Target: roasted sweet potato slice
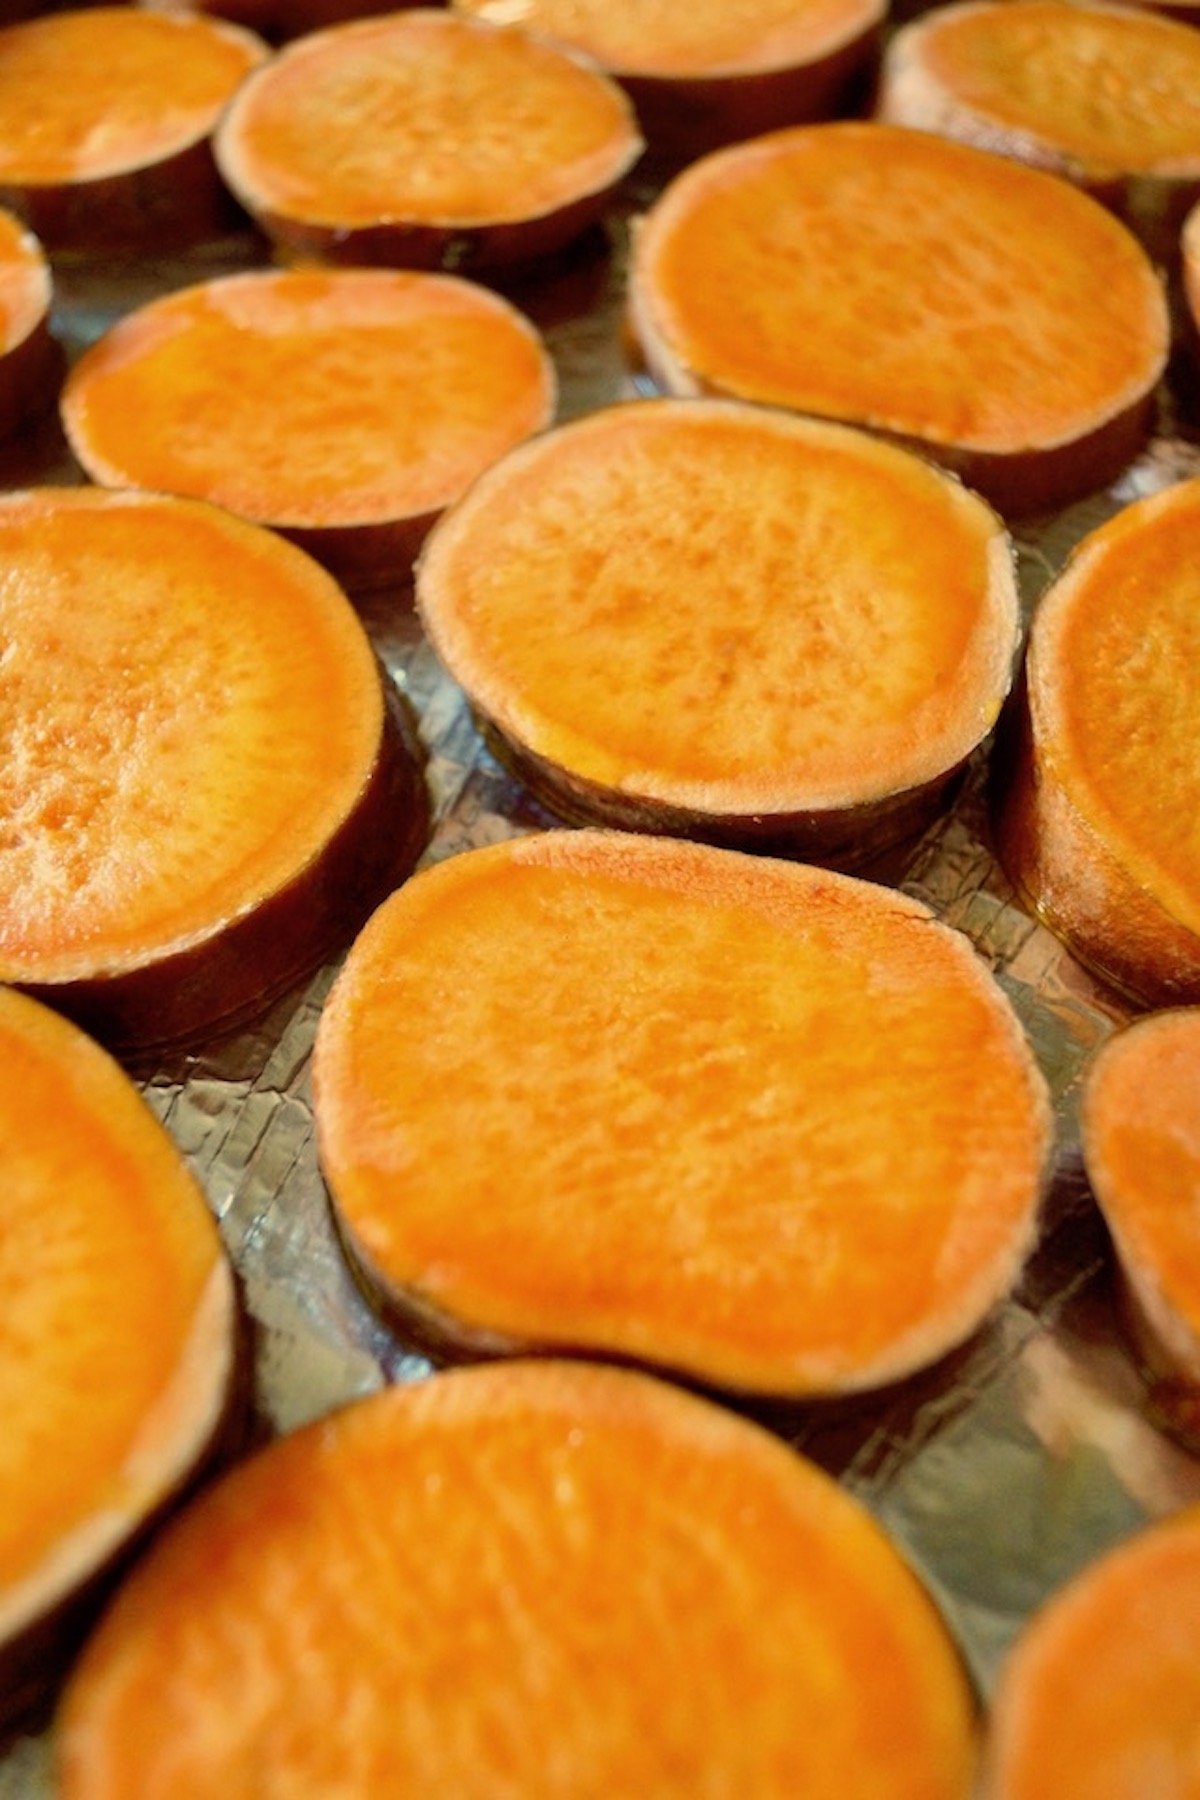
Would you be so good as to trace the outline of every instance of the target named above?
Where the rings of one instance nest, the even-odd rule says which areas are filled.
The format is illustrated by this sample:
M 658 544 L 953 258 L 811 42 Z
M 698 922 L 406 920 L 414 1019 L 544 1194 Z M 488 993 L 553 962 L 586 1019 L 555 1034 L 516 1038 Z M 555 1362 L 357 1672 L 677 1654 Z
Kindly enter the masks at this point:
M 1200 524 L 1200 481 L 1190 480 L 1130 506 L 1085 539 L 1033 618 L 1027 665 L 1027 704 L 1009 763 L 999 768 L 997 837 L 1002 860 L 1021 897 L 1084 963 L 1148 1005 L 1200 998 L 1200 711 L 1196 690 L 1197 580 L 1194 543 Z
M 1145 230 L 1178 232 L 1180 221 L 1200 182 L 1200 37 L 1192 29 L 1149 12 L 1083 0 L 961 0 L 911 22 L 891 40 L 884 64 L 878 114 L 891 122 L 937 132 L 1040 166 L 1079 184 Z
M 0 210 L 0 437 L 10 436 L 38 412 L 52 404 L 61 368 L 61 357 L 50 331 L 52 283 L 48 265 L 38 242 L 13 215 Z
M 1200 1388 L 1200 1010 L 1178 1009 L 1148 1015 L 1114 1035 L 1099 1052 L 1086 1073 L 1081 1120 L 1082 1151 L 1089 1181 L 1107 1222 L 1123 1277 L 1128 1319 L 1148 1372 L 1169 1383 L 1179 1381 L 1192 1391 Z
M 864 1509 L 824 1474 L 757 1427 L 669 1386 L 621 1370 L 548 1362 L 467 1369 L 376 1395 L 272 1445 L 212 1488 L 165 1533 L 122 1591 L 76 1668 L 60 1718 L 62 1800 L 204 1800 L 216 1793 L 452 1794 L 459 1800 L 548 1793 L 664 1799 L 706 1793 L 829 1800 L 848 1792 L 889 1800 L 967 1800 L 974 1761 L 970 1696 L 949 1639 L 922 1587 Z
M 25 996 L 0 988 L 0 1236 L 8 1272 L 0 1337 L 0 1394 L 3 1406 L 3 1506 L 0 1510 L 0 1721 L 7 1727 L 49 1687 L 102 1572 L 185 1480 L 216 1439 L 235 1390 L 235 1308 L 231 1278 L 212 1219 L 180 1156 L 123 1071 L 77 1028 Z
M 418 601 L 429 637 L 519 771 L 560 812 L 616 825 L 733 840 L 785 839 L 809 856 L 849 866 L 927 823 L 957 770 L 991 727 L 1009 684 L 1019 639 L 1019 610 L 1009 544 L 997 516 L 958 483 L 911 455 L 859 432 L 733 402 L 652 400 L 599 412 L 525 445 L 482 478 L 429 542 L 419 570 Z
M 343 262 L 461 270 L 529 260 L 557 250 L 596 218 L 643 148 L 632 109 L 621 90 L 581 57 L 518 30 L 504 30 L 423 7 L 328 29 L 300 38 L 245 83 L 223 119 L 214 144 L 222 174 L 239 199 L 284 252 Z
M 753 0 L 732 8 L 723 0 L 696 0 L 683 7 L 674 0 L 636 0 L 617 6 L 609 0 L 452 0 L 457 12 L 501 24 L 517 24 L 567 43 L 587 53 L 619 80 L 634 102 L 651 148 L 671 156 L 690 156 L 780 127 L 831 117 L 851 97 L 855 83 L 871 64 L 887 0 Z
M 1146 1800 L 1195 1795 L 1200 1777 L 1195 1724 L 1200 1707 L 1200 1509 L 1192 1507 L 1132 1537 L 1083 1570 L 1027 1626 L 1002 1674 L 990 1736 L 983 1800 Z
M 265 44 L 240 27 L 194 15 L 167 16 L 131 6 L 103 6 L 88 10 L 57 12 L 0 30 L 0 200 L 26 221 L 49 250 L 152 249 L 213 236 L 228 228 L 234 215 L 212 160 L 210 134 L 224 106 L 245 75 L 268 55 Z
M 500 297 L 451 277 L 391 270 L 251 273 L 212 281 L 167 296 L 127 316 L 77 363 L 62 397 L 63 420 L 71 445 L 88 474 L 103 483 L 208 498 L 252 520 L 279 528 L 355 587 L 404 576 L 432 520 L 491 462 L 553 417 L 556 390 L 553 367 L 533 327 Z
M 6 652 L 0 699 L 6 774 L 0 805 L 0 977 L 50 1000 L 114 1041 L 147 1043 L 187 1036 L 260 1007 L 350 936 L 375 902 L 411 866 L 425 833 L 424 789 L 385 705 L 381 675 L 362 627 L 329 575 L 284 540 L 200 502 L 80 489 L 50 489 L 0 499 L 0 627 Z
M 542 1345 L 631 1356 L 729 1387 L 796 1394 L 850 1393 L 904 1376 L 965 1339 L 1010 1284 L 1031 1239 L 1048 1127 L 1043 1083 L 1009 1006 L 965 941 L 912 901 L 845 876 L 677 841 L 618 833 L 556 832 L 458 856 L 419 876 L 377 914 L 353 948 L 321 1019 L 314 1067 L 319 1148 L 341 1229 L 370 1292 L 443 1346 L 471 1351 Z
M 860 424 L 915 444 L 955 469 L 1006 512 L 1048 508 L 1109 481 L 1143 444 L 1169 338 L 1165 297 L 1152 267 L 1135 238 L 1101 206 L 1059 180 L 951 140 L 882 124 L 840 123 L 777 133 L 706 157 L 672 181 L 640 225 L 631 266 L 630 321 L 650 372 L 669 392 L 724 394 Z

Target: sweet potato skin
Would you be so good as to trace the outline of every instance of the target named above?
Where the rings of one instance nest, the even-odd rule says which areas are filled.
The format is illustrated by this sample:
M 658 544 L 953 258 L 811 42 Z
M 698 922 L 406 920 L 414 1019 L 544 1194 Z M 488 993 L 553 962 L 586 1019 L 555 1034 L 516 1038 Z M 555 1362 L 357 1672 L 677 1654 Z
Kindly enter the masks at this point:
M 141 966 L 60 983 L 22 983 L 22 989 L 68 1016 L 105 1043 L 124 1050 L 183 1044 L 215 1030 L 228 1030 L 260 1012 L 349 939 L 383 897 L 410 872 L 425 845 L 429 826 L 429 806 L 420 748 L 406 706 L 381 670 L 385 693 L 384 727 L 376 763 L 356 806 L 324 850 L 292 882 L 200 942 Z

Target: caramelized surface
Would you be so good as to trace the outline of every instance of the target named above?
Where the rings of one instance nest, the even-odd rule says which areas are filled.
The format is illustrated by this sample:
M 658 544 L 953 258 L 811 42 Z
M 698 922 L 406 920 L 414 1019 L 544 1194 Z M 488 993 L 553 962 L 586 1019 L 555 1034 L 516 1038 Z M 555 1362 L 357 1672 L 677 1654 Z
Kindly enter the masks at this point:
M 266 47 L 248 33 L 218 21 L 153 13 L 131 6 L 58 13 L 12 26 L 0 32 L 0 183 L 51 184 L 93 179 L 165 158 L 206 135 L 245 74 L 266 56 Z
M 1117 854 L 1123 866 L 1181 923 L 1194 931 L 1200 924 L 1200 574 L 1193 548 L 1200 519 L 1200 482 L 1190 481 L 1126 509 L 1085 541 L 1036 618 L 1030 647 L 1030 686 L 1039 750 L 1085 821 Z
M 1162 1012 L 1140 1020 L 1107 1043 L 1091 1071 L 1085 1093 L 1084 1155 L 1092 1186 L 1123 1252 L 1195 1333 L 1200 1331 L 1200 1009 Z
M 6 650 L 0 713 L 7 773 L 0 813 L 0 974 L 7 980 L 54 980 L 125 967 L 207 935 L 271 894 L 309 864 L 350 812 L 372 770 L 383 726 L 380 681 L 365 635 L 340 591 L 310 560 L 269 534 L 194 502 L 63 489 L 7 497 L 0 505 L 0 626 Z
M 574 45 L 614 71 L 689 76 L 750 72 L 805 62 L 845 42 L 879 18 L 884 9 L 873 0 L 746 0 L 697 0 L 682 8 L 675 0 L 628 0 L 616 7 L 607 0 L 453 0 L 457 11 L 500 25 L 516 25 Z
M 1191 28 L 1135 10 L 1047 0 L 1006 0 L 996 3 L 950 6 L 923 21 L 919 37 L 921 63 L 949 96 L 985 116 L 1062 149 L 1098 172 L 1196 169 L 1200 164 L 1200 36 Z
M 1195 1800 L 1200 1788 L 1200 1513 L 1194 1507 L 1124 1543 L 1078 1576 L 1027 1629 L 1005 1672 L 997 1704 L 991 1776 L 984 1800 L 1049 1800 L 1069 1794 L 1073 1800 Z
M 321 1156 L 345 1232 L 386 1293 L 430 1303 L 459 1325 L 527 1341 L 625 1352 L 731 1384 L 799 1392 L 867 1386 L 920 1365 L 965 1336 L 1012 1277 L 1032 1224 L 1045 1131 L 1041 1086 L 1012 1015 L 963 942 L 909 901 L 844 877 L 670 841 L 586 832 L 556 833 L 458 857 L 419 877 L 381 909 L 357 943 L 322 1019 L 315 1065 Z
M 443 506 L 504 451 L 550 420 L 554 403 L 554 373 L 533 329 L 504 300 L 451 278 L 382 271 L 248 274 L 203 284 L 155 302 L 124 319 L 77 364 L 62 400 L 67 431 L 84 464 L 98 481 L 207 498 L 266 524 L 313 525 L 362 522 L 430 512 Z
M 246 85 L 222 125 L 217 147 L 224 171 L 262 207 L 289 216 L 355 227 L 394 219 L 467 225 L 533 217 L 604 187 L 628 166 L 638 145 L 630 111 L 620 92 L 603 78 L 548 43 L 419 8 L 403 15 L 361 21 L 300 39 Z
M 213 1795 L 426 1792 L 482 1800 L 505 1794 L 684 1796 L 706 1792 L 819 1799 L 851 1792 L 878 1800 L 964 1800 L 971 1779 L 970 1705 L 962 1675 L 928 1600 L 866 1513 L 822 1474 L 756 1428 L 680 1392 L 619 1371 L 546 1363 L 475 1368 L 386 1392 L 275 1444 L 202 1497 L 139 1569 L 82 1661 L 62 1717 L 63 1800 Z
M 0 1322 L 0 1492 L 0 1621 L 7 1627 L 22 1584 L 51 1579 L 47 1572 L 74 1534 L 111 1532 L 114 1517 L 134 1523 L 180 1474 L 180 1445 L 164 1468 L 164 1446 L 188 1415 L 193 1436 L 182 1466 L 198 1453 L 219 1412 L 230 1359 L 228 1294 L 225 1290 L 225 1342 L 211 1327 L 188 1394 L 172 1394 L 215 1282 L 226 1288 L 215 1227 L 181 1158 L 120 1069 L 76 1029 L 25 997 L 0 988 L 0 1270 L 6 1298 Z
M 48 312 L 51 301 L 51 281 L 47 263 L 35 239 L 11 214 L 0 209 L 0 355 L 22 343 Z
M 655 401 L 604 412 L 537 441 L 485 477 L 443 526 L 422 557 L 418 598 L 441 658 L 485 713 L 528 748 L 586 779 L 630 792 L 719 812 L 786 811 L 863 800 L 912 786 L 951 767 L 987 733 L 1008 683 L 1017 630 L 1017 605 L 1003 530 L 982 503 L 910 456 L 841 429 L 721 404 Z
M 1015 453 L 1075 439 L 1131 405 L 1153 385 L 1166 354 L 1166 308 L 1151 266 L 1133 238 L 1101 207 L 1056 179 L 956 143 L 899 128 L 851 123 L 781 132 L 703 160 L 676 180 L 648 215 L 636 245 L 633 273 L 635 314 L 691 379 L 722 392 L 982 451 Z

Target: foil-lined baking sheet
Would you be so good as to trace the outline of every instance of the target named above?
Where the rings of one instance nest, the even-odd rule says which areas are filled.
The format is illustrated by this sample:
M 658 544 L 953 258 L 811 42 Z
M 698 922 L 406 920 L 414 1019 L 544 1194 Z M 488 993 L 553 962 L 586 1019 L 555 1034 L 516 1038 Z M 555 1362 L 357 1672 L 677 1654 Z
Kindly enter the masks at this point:
M 1094 982 L 1050 935 L 1019 910 L 987 847 L 985 769 L 981 758 L 950 814 L 877 874 L 919 897 L 975 943 L 1013 1002 L 1053 1089 L 1059 1133 L 1040 1242 L 1013 1297 L 962 1352 L 900 1388 L 843 1406 L 743 1406 L 844 1481 L 879 1517 L 930 1583 L 984 1697 L 1021 1620 L 1071 1573 L 1142 1522 L 1200 1497 L 1200 1464 L 1157 1428 L 1150 1396 L 1118 1330 L 1109 1247 L 1080 1165 L 1076 1113 L 1079 1077 L 1088 1056 L 1133 1009 Z M 246 1030 L 133 1071 L 203 1185 L 238 1273 L 254 1337 L 256 1428 L 262 1436 L 290 1429 L 384 1383 L 421 1378 L 431 1366 L 373 1316 L 349 1274 L 334 1234 L 315 1154 L 309 1082 L 310 1047 L 336 962 Z M 488 754 L 459 690 L 441 671 L 413 615 L 410 589 L 402 582 L 359 603 L 386 668 L 419 720 L 436 823 L 426 862 L 556 822 Z M 633 183 L 610 218 L 549 271 L 503 288 L 543 331 L 559 372 L 563 420 L 638 391 L 622 356 L 621 309 L 628 220 L 652 195 Z M 71 262 L 56 267 L 55 331 L 71 359 L 133 306 L 202 278 L 270 264 L 266 246 L 251 232 L 187 256 L 128 265 Z M 1078 539 L 1128 501 L 1200 471 L 1200 432 L 1188 433 L 1185 371 L 1171 376 L 1153 444 L 1113 489 L 1015 533 L 1023 595 L 1030 607 Z M 9 486 L 80 481 L 54 419 L 0 456 L 0 481 Z M 0 1800 L 50 1800 L 48 1736 L 22 1737 L 0 1760 Z

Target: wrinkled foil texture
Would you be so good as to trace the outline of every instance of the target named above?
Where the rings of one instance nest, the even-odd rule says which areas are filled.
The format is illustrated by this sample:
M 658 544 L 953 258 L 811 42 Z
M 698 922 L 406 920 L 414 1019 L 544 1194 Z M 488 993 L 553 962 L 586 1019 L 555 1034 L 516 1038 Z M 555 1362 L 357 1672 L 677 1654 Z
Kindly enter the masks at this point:
M 1081 1166 L 1076 1115 L 1080 1074 L 1090 1054 L 1134 1009 L 1090 978 L 1055 939 L 1020 910 L 988 848 L 984 761 L 980 758 L 951 812 L 882 872 L 972 939 L 1014 1004 L 1052 1088 L 1058 1128 L 1040 1241 L 1012 1298 L 962 1352 L 900 1388 L 837 1406 L 739 1405 L 840 1478 L 879 1518 L 930 1584 L 984 1699 L 1015 1631 L 1034 1608 L 1079 1567 L 1143 1522 L 1200 1498 L 1200 1465 L 1155 1426 L 1148 1392 L 1118 1326 L 1110 1249 Z M 309 1058 L 321 1006 L 339 966 L 334 961 L 247 1031 L 132 1072 L 202 1183 L 239 1276 L 254 1343 L 256 1428 L 261 1436 L 285 1431 L 386 1383 L 424 1377 L 431 1366 L 375 1317 L 355 1286 L 337 1243 L 315 1154 Z M 358 604 L 387 670 L 418 718 L 436 824 L 425 862 L 556 823 L 484 748 L 461 692 L 440 669 L 415 620 L 408 582 Z M 653 195 L 633 185 L 611 217 L 547 274 L 497 285 L 540 326 L 558 368 L 562 420 L 641 391 L 624 358 L 621 319 L 627 222 Z M 1153 443 L 1113 489 L 1014 532 L 1023 599 L 1029 610 L 1080 538 L 1129 501 L 1200 472 L 1200 433 L 1185 424 L 1195 379 L 1179 357 L 1166 387 Z M 269 252 L 250 233 L 185 257 L 128 267 L 70 263 L 56 269 L 55 331 L 72 359 L 134 305 L 209 276 L 269 265 Z M 5 486 L 82 480 L 52 419 L 32 438 L 0 456 Z M 48 1736 L 21 1738 L 0 1761 L 0 1800 L 50 1800 Z

